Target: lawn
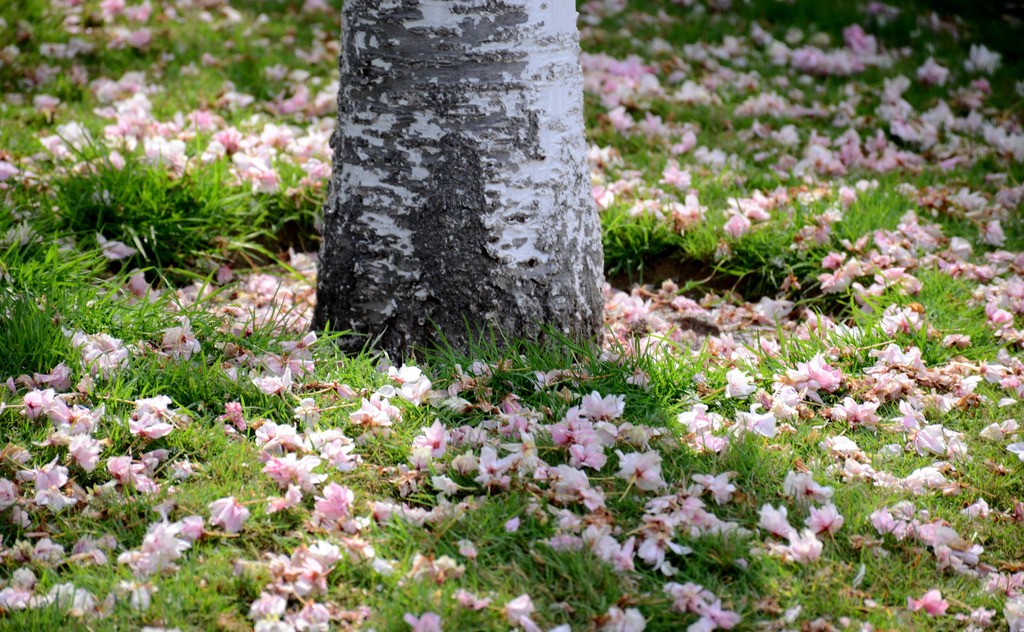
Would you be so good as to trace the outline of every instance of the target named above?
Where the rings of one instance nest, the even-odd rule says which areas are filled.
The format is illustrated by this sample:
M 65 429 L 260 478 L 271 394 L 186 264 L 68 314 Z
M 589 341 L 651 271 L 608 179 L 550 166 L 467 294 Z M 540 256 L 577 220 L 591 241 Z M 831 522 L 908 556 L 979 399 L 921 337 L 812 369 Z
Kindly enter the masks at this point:
M 440 344 L 405 358 L 340 353 L 337 333 L 308 332 L 315 296 L 318 215 L 330 171 L 339 45 L 339 0 L 7 0 L 0 9 L 0 457 L 0 630 L 616 630 L 1024 630 L 1024 205 L 1024 24 L 1009 3 L 731 0 L 592 0 L 579 4 L 590 166 L 607 264 L 603 344 L 482 340 L 465 354 Z

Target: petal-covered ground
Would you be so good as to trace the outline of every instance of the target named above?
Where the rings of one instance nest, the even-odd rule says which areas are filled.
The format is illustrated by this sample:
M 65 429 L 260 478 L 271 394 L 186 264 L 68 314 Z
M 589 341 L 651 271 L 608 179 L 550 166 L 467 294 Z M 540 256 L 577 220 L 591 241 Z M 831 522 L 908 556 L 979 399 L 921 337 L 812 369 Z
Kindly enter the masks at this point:
M 591 169 L 607 259 L 605 340 L 600 350 L 566 344 L 481 344 L 466 356 L 435 348 L 408 359 L 339 355 L 329 335 L 308 334 L 316 274 L 316 217 L 329 173 L 337 78 L 339 2 L 15 0 L 0 8 L 0 425 L 0 629 L 441 630 L 1024 629 L 1024 267 L 1024 27 L 1012 3 L 987 3 L 955 16 L 956 3 L 681 0 L 674 2 L 595 0 L 580 4 Z

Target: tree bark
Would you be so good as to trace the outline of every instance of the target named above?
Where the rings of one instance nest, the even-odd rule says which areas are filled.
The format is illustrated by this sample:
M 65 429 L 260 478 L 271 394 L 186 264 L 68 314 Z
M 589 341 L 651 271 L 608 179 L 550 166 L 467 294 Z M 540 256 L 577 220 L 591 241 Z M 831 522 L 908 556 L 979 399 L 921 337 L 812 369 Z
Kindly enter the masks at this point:
M 548 324 L 575 338 L 595 338 L 601 329 L 603 259 L 599 222 L 591 192 L 583 127 L 582 84 L 575 6 L 573 0 L 346 0 L 343 11 L 338 124 L 333 140 L 334 168 L 324 219 L 314 326 L 379 336 L 379 346 L 397 357 L 438 339 L 438 331 L 454 346 L 464 348 L 469 337 L 491 328 L 508 337 L 537 339 Z M 359 347 L 364 341 L 350 338 L 348 344 Z

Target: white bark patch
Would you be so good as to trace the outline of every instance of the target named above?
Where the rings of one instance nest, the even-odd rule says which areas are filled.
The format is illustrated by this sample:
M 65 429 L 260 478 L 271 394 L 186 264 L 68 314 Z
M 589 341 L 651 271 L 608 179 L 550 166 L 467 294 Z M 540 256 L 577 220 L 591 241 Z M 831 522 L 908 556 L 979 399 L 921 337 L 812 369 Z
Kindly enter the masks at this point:
M 461 6 L 460 3 L 449 0 L 421 0 L 418 7 L 422 15 L 422 18 L 405 22 L 408 29 L 422 29 L 429 32 L 438 29 L 451 29 L 452 34 L 460 38 L 463 34 L 460 24 L 468 18 L 463 14 L 455 13 L 455 9 Z

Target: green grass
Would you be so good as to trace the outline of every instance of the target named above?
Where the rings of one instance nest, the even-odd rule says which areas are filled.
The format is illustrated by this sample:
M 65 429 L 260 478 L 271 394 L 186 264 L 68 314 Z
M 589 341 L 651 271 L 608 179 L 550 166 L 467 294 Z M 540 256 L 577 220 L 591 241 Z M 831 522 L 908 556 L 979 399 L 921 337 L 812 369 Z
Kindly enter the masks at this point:
M 351 473 L 330 472 L 330 479 L 354 489 L 356 517 L 370 517 L 375 502 L 406 503 L 415 510 L 451 513 L 420 526 L 401 520 L 367 521 L 361 534 L 394 569 L 381 574 L 368 563 L 343 558 L 329 575 L 327 594 L 313 597 L 345 610 L 368 609 L 367 628 L 406 631 L 403 615 L 437 612 L 448 630 L 507 630 L 503 606 L 522 593 L 532 596 L 541 628 L 599 629 L 610 607 L 640 609 L 650 630 L 680 630 L 698 617 L 671 612 L 664 582 L 698 582 L 743 616 L 739 629 L 841 625 L 844 617 L 882 629 L 959 630 L 962 622 L 908 611 L 906 601 L 938 587 L 958 615 L 982 606 L 1001 612 L 1005 599 L 983 593 L 976 579 L 937 569 L 934 553 L 918 541 L 876 535 L 870 513 L 907 499 L 985 548 L 981 561 L 998 569 L 1018 569 L 1024 550 L 1013 508 L 1024 496 L 1024 469 L 1002 444 L 978 438 L 988 424 L 1022 416 L 1022 404 L 999 405 L 1014 392 L 995 383 L 932 385 L 961 379 L 1000 354 L 1021 355 L 987 325 L 979 281 L 964 275 L 953 278 L 928 262 L 907 269 L 922 285 L 918 294 L 822 294 L 817 278 L 828 253 L 856 254 L 877 248 L 874 231 L 895 231 L 906 211 L 973 245 L 976 264 L 997 250 L 981 242 L 977 223 L 956 207 L 925 207 L 901 185 L 953 194 L 963 186 L 988 197 L 1024 179 L 1022 163 L 991 154 L 947 172 L 933 164 L 883 173 L 855 168 L 843 176 L 786 177 L 770 167 L 788 153 L 797 161 L 811 133 L 836 137 L 846 129 L 825 117 L 738 116 L 735 106 L 770 89 L 793 103 L 835 105 L 856 93 L 862 100 L 850 105 L 863 139 L 873 136 L 884 78 L 910 76 L 931 55 L 951 69 L 953 86 L 970 83 L 962 65 L 970 44 L 981 42 L 1004 55 L 986 103 L 993 117 L 1019 121 L 1020 26 L 981 6 L 963 17 L 960 40 L 916 24 L 926 10 L 961 11 L 962 3 L 902 0 L 900 16 L 884 25 L 864 15 L 861 2 L 735 2 L 733 11 L 643 0 L 608 18 L 582 39 L 585 51 L 623 58 L 634 53 L 651 63 L 668 95 L 677 88 L 667 78 L 676 69 L 685 80 L 722 82 L 717 70 L 757 73 L 757 87 L 718 85 L 722 106 L 684 105 L 657 97 L 626 105 L 638 122 L 648 113 L 697 131 L 697 145 L 737 155 L 743 164 L 716 170 L 687 154 L 672 157 L 667 140 L 613 131 L 598 95 L 586 95 L 589 143 L 615 148 L 624 162 L 605 171 L 606 182 L 627 175 L 643 185 L 622 195 L 601 215 L 606 278 L 622 290 L 648 283 L 641 297 L 658 303 L 683 295 L 741 315 L 727 334 L 694 349 L 680 331 L 653 331 L 652 321 L 613 324 L 605 350 L 575 344 L 550 331 L 543 343 L 485 337 L 463 352 L 439 344 L 418 349 L 414 357 L 437 388 L 467 400 L 468 410 L 401 403 L 402 419 L 385 431 L 367 432 L 348 423 L 359 403 L 339 396 L 345 384 L 364 396 L 389 383 L 371 349 L 346 357 L 327 334 L 312 348 L 317 368 L 292 394 L 267 396 L 250 381 L 266 354 L 278 354 L 300 334 L 265 325 L 236 332 L 222 310 L 234 302 L 255 321 L 258 307 L 244 282 L 216 282 L 217 267 L 304 281 L 286 253 L 316 250 L 314 225 L 326 192 L 302 184 L 303 168 L 282 149 L 274 162 L 283 183 L 277 193 L 254 193 L 230 173 L 230 159 L 201 162 L 210 134 L 188 138 L 184 174 L 146 163 L 141 149 L 118 148 L 126 163 L 119 169 L 99 139 L 68 161 L 50 158 L 37 140 L 64 123 L 80 121 L 97 140 L 110 123 L 88 82 L 143 71 L 155 119 L 167 123 L 195 109 L 209 109 L 246 133 L 270 122 L 308 132 L 332 114 L 273 115 L 274 103 L 304 85 L 314 96 L 336 78 L 338 10 L 306 14 L 286 0 L 237 3 L 238 23 L 228 22 L 218 7 L 150 20 L 154 43 L 146 50 L 108 49 L 98 1 L 88 0 L 80 12 L 93 50 L 70 60 L 42 56 L 40 44 L 71 41 L 60 8 L 42 0 L 12 0 L 1 11 L 0 48 L 16 43 L 21 54 L 0 64 L 0 157 L 34 176 L 0 184 L 0 380 L 45 373 L 63 361 L 72 372 L 70 404 L 105 408 L 100 466 L 88 474 L 70 462 L 63 445 L 43 445 L 54 425 L 22 415 L 24 384 L 0 392 L 0 478 L 59 460 L 89 503 L 58 514 L 32 509 L 30 525 L 17 525 L 0 509 L 0 589 L 23 567 L 39 577 L 38 594 L 67 581 L 103 599 L 134 578 L 116 556 L 140 546 L 161 505 L 172 519 L 209 514 L 208 503 L 233 495 L 253 511 L 237 538 L 212 527 L 178 562 L 179 570 L 145 579 L 156 588 L 151 609 L 136 612 L 120 597 L 106 619 L 76 620 L 55 607 L 0 613 L 0 629 L 137 629 L 146 625 L 208 630 L 250 629 L 249 608 L 272 579 L 265 555 L 286 555 L 319 539 L 341 540 L 310 524 L 313 493 L 292 509 L 269 515 L 264 501 L 283 492 L 263 473 L 254 431 L 227 433 L 219 419 L 227 402 L 241 402 L 247 422 L 295 423 L 292 409 L 307 395 L 325 408 L 317 429 L 340 428 L 353 438 L 363 462 Z M 456 455 L 479 452 L 479 444 L 454 446 L 423 475 L 409 474 L 410 444 L 432 422 L 499 444 L 512 442 L 502 408 L 521 406 L 533 426 L 555 423 L 590 392 L 625 395 L 625 422 L 654 429 L 669 494 L 684 492 L 695 474 L 732 472 L 737 493 L 727 505 L 701 495 L 700 508 L 740 530 L 724 534 L 675 529 L 670 538 L 691 552 L 667 555 L 679 573 L 667 578 L 635 558 L 635 571 L 620 573 L 588 548 L 556 550 L 549 543 L 572 517 L 610 532 L 620 543 L 641 532 L 650 494 L 618 478 L 614 449 L 603 471 L 587 470 L 591 483 L 604 489 L 607 512 L 552 499 L 546 483 L 524 474 L 506 490 L 486 490 L 450 467 Z M 844 373 L 843 386 L 810 403 L 773 440 L 747 432 L 720 454 L 696 451 L 677 416 L 699 403 L 730 420 L 758 400 L 726 398 L 727 372 L 740 366 L 768 393 L 776 376 L 820 353 Z M 877 349 L 918 347 L 928 371 L 924 398 L 965 388 L 947 413 L 926 401 L 926 420 L 964 434 L 971 459 L 960 462 L 886 447 L 908 445 L 897 401 L 881 403 L 879 428 L 851 427 L 826 414 L 848 396 L 863 402 Z M 749 38 L 753 23 L 781 39 L 792 28 L 839 47 L 844 27 L 860 22 L 888 49 L 912 47 L 893 67 L 803 82 L 796 70 L 773 64 Z M 757 552 L 776 539 L 756 530 L 763 504 L 788 507 L 790 524 L 801 528 L 809 509 L 782 494 L 787 472 L 805 469 L 834 490 L 833 500 L 846 522 L 814 563 L 794 564 Z M 841 465 L 820 443 L 839 434 L 854 440 L 878 470 L 901 476 L 942 461 L 959 494 L 923 493 L 840 479 Z M 707 220 L 681 232 L 670 220 L 629 216 L 634 202 L 651 198 L 669 157 L 690 171 Z M 45 534 L 69 551 L 81 536 L 116 538 L 108 564 L 22 562 L 5 553 Z M 109 333 L 133 351 L 126 368 L 87 389 L 80 353 L 69 341 L 72 332 Z M 156 449 L 169 455 L 157 469 L 158 495 L 107 489 L 106 458 Z M 127 429 L 136 398 L 167 395 L 184 418 L 171 435 L 146 443 Z M 730 202 L 783 188 L 792 198 L 738 239 L 724 233 Z M 714 57 L 677 62 L 649 50 L 650 41 L 719 45 L 736 36 L 751 50 L 746 65 Z M 794 300 L 795 318 L 755 331 L 744 303 L 764 296 Z M 202 349 L 186 361 L 153 352 L 180 317 L 188 317 Z M 878 326 L 889 306 L 921 310 L 925 328 L 889 338 Z M 966 114 L 947 89 L 913 84 L 904 97 L 920 112 L 946 99 L 959 117 Z M 459 576 L 443 580 L 411 577 L 418 556 L 455 559 Z M 775 129 L 794 124 L 802 144 L 791 149 L 755 135 L 755 123 Z M 1024 222 L 1018 205 L 1005 218 L 1006 251 L 1024 250 Z M 570 454 L 537 428 L 537 451 L 551 467 L 570 462 Z M 127 260 L 109 261 L 99 252 L 97 234 L 137 249 Z M 124 289 L 133 270 L 142 270 L 155 291 L 140 300 Z M 843 208 L 837 191 L 864 178 L 878 183 Z M 451 499 L 438 497 L 429 477 L 444 472 L 460 486 Z M 821 243 L 807 241 L 806 234 L 833 210 L 840 214 Z M 459 588 L 493 600 L 477 612 L 455 603 Z M 998 517 L 972 520 L 960 511 L 982 497 Z M 219 103 L 229 89 L 254 96 L 254 103 L 233 110 Z M 534 373 L 570 369 L 556 385 L 539 389 Z M 196 471 L 187 481 L 170 480 L 171 465 L 188 460 Z M 52 118 L 32 104 L 40 93 L 61 99 Z M 954 350 L 941 345 L 946 334 L 970 335 L 971 346 Z M 308 79 L 270 79 L 267 67 L 310 73 Z M 290 314 L 283 287 L 269 309 L 278 317 Z M 759 335 L 780 344 L 775 356 L 754 349 Z M 796 195 L 820 186 L 829 192 L 807 203 Z M 827 330 L 829 321 L 859 328 L 860 334 Z M 657 294 L 661 281 L 678 280 L 679 291 Z M 17 463 L 11 445 L 30 450 L 29 462 Z M 35 86 L 35 72 L 44 63 L 53 76 Z M 460 540 L 475 543 L 475 560 L 460 553 Z M 661 349 L 645 349 L 647 335 L 666 338 Z M 1006 173 L 1006 184 L 985 180 L 992 173 Z M 522 520 L 516 533 L 504 527 L 513 516 Z

